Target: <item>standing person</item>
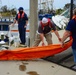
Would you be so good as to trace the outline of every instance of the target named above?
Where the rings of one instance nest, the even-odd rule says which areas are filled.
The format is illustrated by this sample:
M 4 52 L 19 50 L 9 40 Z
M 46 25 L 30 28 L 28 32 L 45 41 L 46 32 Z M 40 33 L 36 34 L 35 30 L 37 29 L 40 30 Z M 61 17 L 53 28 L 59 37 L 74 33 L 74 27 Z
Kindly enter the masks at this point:
M 52 35 L 50 31 L 51 31 L 52 28 L 54 31 L 54 32 L 58 38 L 59 42 L 61 40 L 58 32 L 55 27 L 55 25 L 52 20 L 48 19 L 44 17 L 40 23 L 39 24 L 38 30 L 36 36 L 33 46 L 33 47 L 38 46 L 41 41 L 42 41 L 42 45 L 44 46 L 45 45 L 44 42 L 44 37 L 45 37 L 48 44 L 48 45 L 51 44 L 52 44 Z
M 19 10 L 18 14 L 17 14 L 13 23 L 13 26 L 17 21 L 18 25 L 19 35 L 21 42 L 20 44 L 25 45 L 26 39 L 26 27 L 28 22 L 28 18 L 25 12 L 24 11 L 23 7 L 21 7 L 17 10 Z
M 70 36 L 72 36 L 73 40 L 72 47 L 74 59 L 75 65 L 76 63 L 76 7 L 73 12 L 73 17 L 69 22 L 64 33 L 61 41 L 63 47 L 64 43 L 64 41 Z

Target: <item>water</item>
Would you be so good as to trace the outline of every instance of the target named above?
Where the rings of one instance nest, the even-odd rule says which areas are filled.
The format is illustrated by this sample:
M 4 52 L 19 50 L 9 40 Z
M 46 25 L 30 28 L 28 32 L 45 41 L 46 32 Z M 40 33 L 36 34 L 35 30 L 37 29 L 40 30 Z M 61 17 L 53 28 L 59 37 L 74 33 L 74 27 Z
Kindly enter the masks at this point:
M 25 9 L 24 11 L 27 15 L 28 17 L 29 15 L 29 9 Z

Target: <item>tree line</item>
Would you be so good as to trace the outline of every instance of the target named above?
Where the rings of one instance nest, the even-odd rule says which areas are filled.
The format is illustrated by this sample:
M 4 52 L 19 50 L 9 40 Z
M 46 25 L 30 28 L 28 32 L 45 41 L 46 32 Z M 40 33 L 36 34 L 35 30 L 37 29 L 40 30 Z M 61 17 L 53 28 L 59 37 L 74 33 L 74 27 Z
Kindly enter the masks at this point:
M 6 6 L 8 5 L 5 5 L 1 7 L 0 10 L 0 15 L 5 17 L 6 16 L 13 16 L 14 17 L 17 13 L 17 9 L 15 7 L 10 9 Z M 52 14 L 50 13 L 56 14 L 60 14 L 64 11 L 69 8 L 71 4 L 70 3 L 66 3 L 68 4 L 65 4 L 63 8 L 61 8 L 54 10 L 50 10 L 48 7 L 48 12 L 44 11 L 43 9 L 38 11 L 38 14 L 43 14 L 47 13 Z
M 16 8 L 15 7 L 10 9 L 6 6 L 8 5 L 5 5 L 0 8 L 0 12 L 1 16 L 5 17 L 9 16 L 7 17 L 12 16 L 14 17 L 17 13 Z
M 63 8 L 59 8 L 55 10 L 54 9 L 52 10 L 51 11 L 49 7 L 47 12 L 42 9 L 41 11 L 40 9 L 38 13 L 41 14 L 49 13 L 49 14 L 53 13 L 56 14 L 60 14 L 71 6 L 71 5 L 72 4 L 69 3 L 65 4 Z

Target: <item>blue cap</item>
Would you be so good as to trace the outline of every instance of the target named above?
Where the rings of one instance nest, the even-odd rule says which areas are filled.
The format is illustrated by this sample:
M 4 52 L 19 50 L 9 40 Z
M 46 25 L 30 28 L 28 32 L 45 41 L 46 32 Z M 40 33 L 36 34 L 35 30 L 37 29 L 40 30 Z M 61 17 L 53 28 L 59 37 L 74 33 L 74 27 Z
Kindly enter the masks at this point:
M 18 7 L 20 8 L 17 10 L 21 11 L 19 10 L 24 10 L 23 7 Z

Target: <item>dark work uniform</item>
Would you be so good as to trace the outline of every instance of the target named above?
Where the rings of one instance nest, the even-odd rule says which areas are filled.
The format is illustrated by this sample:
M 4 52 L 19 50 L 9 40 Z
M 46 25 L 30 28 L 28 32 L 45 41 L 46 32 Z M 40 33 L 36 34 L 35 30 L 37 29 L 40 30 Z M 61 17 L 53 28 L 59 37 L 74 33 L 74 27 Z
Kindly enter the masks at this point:
M 69 22 L 67 27 L 66 30 L 70 31 L 72 34 L 73 40 L 72 47 L 73 51 L 74 61 L 76 64 L 76 20 L 72 19 L 73 20 L 69 20 L 71 21 Z
M 73 41 L 72 48 L 75 49 L 76 49 L 76 21 L 74 20 L 70 20 L 70 22 L 69 22 L 67 27 L 66 30 L 70 31 L 72 33 Z
M 26 25 L 26 22 L 28 19 L 27 15 L 25 13 L 23 17 L 22 16 L 21 18 L 22 14 L 20 14 L 20 18 L 18 20 L 18 14 L 17 14 L 15 19 L 18 21 L 18 24 L 19 36 L 22 44 L 25 44 L 26 40 L 26 28 L 23 27 Z

